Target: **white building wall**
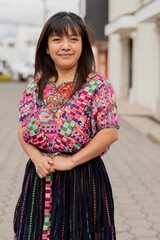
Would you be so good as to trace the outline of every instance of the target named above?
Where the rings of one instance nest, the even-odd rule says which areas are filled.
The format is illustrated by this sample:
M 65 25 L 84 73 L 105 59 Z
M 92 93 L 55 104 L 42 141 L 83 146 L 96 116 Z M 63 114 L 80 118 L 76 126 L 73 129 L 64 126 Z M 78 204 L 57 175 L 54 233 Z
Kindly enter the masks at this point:
M 114 31 L 108 36 L 109 38 L 108 50 L 109 54 L 108 58 L 109 66 L 108 65 L 109 76 L 111 80 L 114 84 L 119 97 L 129 97 L 130 102 L 139 104 L 144 106 L 148 108 L 152 111 L 153 115 L 160 119 L 160 20 L 158 25 L 158 18 L 156 14 L 153 18 L 143 22 L 144 23 L 139 22 L 134 28 L 122 29 Z M 110 18 L 110 24 L 114 23 L 116 19 L 122 15 L 129 15 L 131 12 L 133 16 L 138 10 L 146 5 L 148 10 L 149 2 L 155 2 L 150 0 L 148 1 L 142 0 L 136 1 L 120 0 L 109 0 Z M 133 67 L 132 78 L 133 82 L 131 90 L 129 87 L 129 46 L 128 41 L 131 37 L 133 41 L 133 59 Z M 154 1 L 158 3 L 158 0 Z
M 0 60 L 4 60 L 8 63 L 12 70 L 13 74 L 13 80 L 18 79 L 18 75 L 17 74 L 22 67 L 23 69 L 28 67 L 29 71 L 30 71 L 34 72 L 33 65 L 34 65 L 35 57 L 36 45 L 41 31 L 41 27 L 34 26 L 23 24 L 18 24 L 15 29 L 14 36 L 12 37 L 7 36 L 3 38 L 3 45 L 0 45 Z
M 17 32 L 16 37 L 17 49 L 18 57 L 17 61 L 22 62 L 29 62 L 34 63 L 35 58 L 35 54 L 36 46 L 40 33 L 42 29 L 41 27 L 37 27 L 29 25 L 21 25 L 21 24 L 17 26 Z
M 127 13 L 131 13 L 138 9 L 141 5 L 141 4 L 140 0 L 110 0 L 109 3 L 109 21 L 112 21 L 118 17 Z
M 8 44 L 4 41 L 3 40 L 3 45 L 0 45 L 0 60 L 5 60 L 10 62 L 14 60 L 12 59 L 14 58 L 16 51 L 15 53 L 14 48 L 10 49 L 7 45 Z
M 156 102 L 159 92 L 159 86 L 158 84 L 160 79 L 159 78 L 159 52 L 159 37 L 157 33 L 156 35 L 157 27 L 155 23 L 142 23 L 144 24 L 140 24 L 137 30 L 137 37 L 136 42 L 137 40 L 136 49 L 136 69 L 134 77 L 134 92 L 135 98 L 134 102 L 136 102 L 140 104 L 150 108 L 155 114 L 156 108 L 155 110 Z

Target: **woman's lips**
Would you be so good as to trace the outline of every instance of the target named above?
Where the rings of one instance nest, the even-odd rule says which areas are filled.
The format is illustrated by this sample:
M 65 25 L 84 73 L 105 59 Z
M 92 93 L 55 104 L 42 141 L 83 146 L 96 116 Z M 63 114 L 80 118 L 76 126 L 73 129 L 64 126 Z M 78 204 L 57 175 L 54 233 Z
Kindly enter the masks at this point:
M 69 57 L 73 55 L 71 54 L 59 54 L 59 56 L 63 57 L 66 58 L 64 57 Z

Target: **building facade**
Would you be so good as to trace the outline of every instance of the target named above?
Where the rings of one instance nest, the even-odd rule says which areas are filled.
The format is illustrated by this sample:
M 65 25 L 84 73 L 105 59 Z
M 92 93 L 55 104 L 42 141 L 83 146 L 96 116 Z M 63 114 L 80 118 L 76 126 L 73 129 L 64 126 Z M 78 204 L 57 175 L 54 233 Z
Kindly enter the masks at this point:
M 8 35 L 4 35 L 2 39 L 3 43 L 2 46 L 0 43 L 0 61 L 6 62 L 10 67 L 12 71 L 13 77 L 14 80 L 18 80 L 18 74 L 19 70 L 23 68 L 24 69 L 30 68 L 33 76 L 34 71 L 34 67 L 35 55 L 36 46 L 41 29 L 41 27 L 27 24 L 16 24 L 15 27 L 14 31 L 10 37 L 9 33 Z
M 106 36 L 109 38 L 108 51 L 108 67 L 109 77 L 116 87 L 117 95 L 120 97 L 127 97 L 130 102 L 139 104 L 146 107 L 151 110 L 155 118 L 160 119 L 160 0 L 118 0 L 109 0 L 109 22 L 105 27 L 104 31 Z

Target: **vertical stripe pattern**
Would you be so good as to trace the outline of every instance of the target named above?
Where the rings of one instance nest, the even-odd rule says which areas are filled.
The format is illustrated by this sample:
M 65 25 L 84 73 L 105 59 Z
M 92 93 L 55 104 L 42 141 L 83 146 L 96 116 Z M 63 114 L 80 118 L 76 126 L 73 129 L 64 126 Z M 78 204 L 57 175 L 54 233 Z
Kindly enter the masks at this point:
M 50 175 L 45 178 L 45 203 L 44 216 L 44 220 L 42 236 L 42 240 L 49 240 L 50 238 L 51 219 L 52 202 L 52 193 L 51 189 L 52 183 L 52 175 Z
M 50 240 L 116 240 L 114 224 L 114 210 L 111 186 L 103 162 L 100 157 L 97 157 L 84 164 L 80 165 L 69 171 L 57 171 L 49 176 L 42 180 L 37 176 L 33 163 L 29 161 L 26 171 L 24 184 L 22 188 L 22 193 L 17 205 L 15 212 L 14 222 L 15 240 L 27 240 L 31 239 Z

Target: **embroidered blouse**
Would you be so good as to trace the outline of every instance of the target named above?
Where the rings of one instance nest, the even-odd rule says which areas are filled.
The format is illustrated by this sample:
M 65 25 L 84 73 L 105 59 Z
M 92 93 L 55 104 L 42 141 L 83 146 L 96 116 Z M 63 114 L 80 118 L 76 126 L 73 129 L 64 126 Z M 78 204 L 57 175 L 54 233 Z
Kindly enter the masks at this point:
M 116 102 L 113 88 L 109 80 L 99 74 L 89 74 L 85 84 L 83 86 L 76 94 L 69 99 L 70 94 L 75 83 L 70 82 L 64 83 L 56 87 L 54 83 L 49 81 L 47 83 L 43 93 L 44 100 L 42 101 L 38 99 L 37 83 L 38 79 L 31 81 L 26 87 L 23 93 L 21 101 L 19 102 L 20 118 L 22 129 L 23 139 L 28 143 L 35 145 L 39 148 L 54 153 L 60 152 L 67 153 L 75 153 L 87 145 L 96 134 L 99 131 L 104 128 L 108 128 L 112 127 L 119 128 L 118 121 L 118 115 Z M 101 156 L 109 150 L 109 146 L 101 155 Z

